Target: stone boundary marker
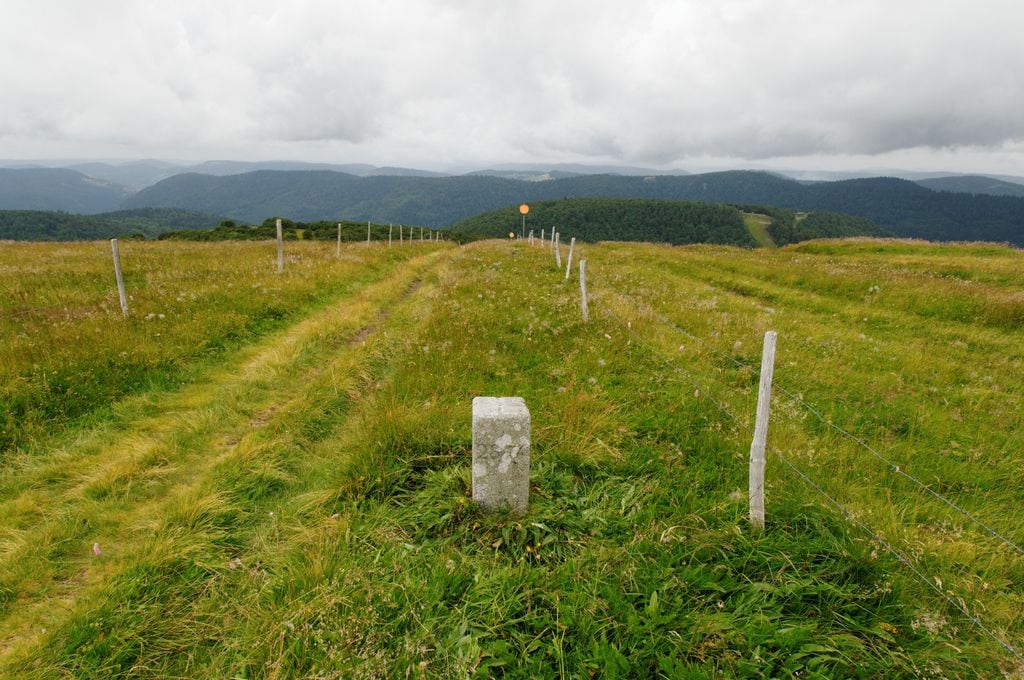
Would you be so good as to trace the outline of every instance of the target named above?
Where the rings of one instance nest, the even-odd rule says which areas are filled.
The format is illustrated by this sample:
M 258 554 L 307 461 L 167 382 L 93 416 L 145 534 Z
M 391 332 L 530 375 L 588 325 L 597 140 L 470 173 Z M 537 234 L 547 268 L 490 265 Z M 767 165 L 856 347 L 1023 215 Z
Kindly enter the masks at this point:
M 472 405 L 472 494 L 474 502 L 485 510 L 494 511 L 505 509 L 521 516 L 528 508 L 530 452 L 530 413 L 522 397 L 474 397 Z

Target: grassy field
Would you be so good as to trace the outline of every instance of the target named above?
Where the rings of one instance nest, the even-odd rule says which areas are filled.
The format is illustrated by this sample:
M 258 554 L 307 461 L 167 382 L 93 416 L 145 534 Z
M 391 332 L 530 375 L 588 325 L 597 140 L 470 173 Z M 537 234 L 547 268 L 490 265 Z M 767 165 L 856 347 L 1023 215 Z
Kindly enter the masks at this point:
M 0 674 L 9 677 L 884 677 L 1022 677 L 1022 661 L 961 614 L 943 593 L 1018 652 L 1024 645 L 1024 556 L 906 478 L 919 479 L 1019 547 L 1024 541 L 1021 405 L 1024 385 L 1024 255 L 1005 248 L 875 241 L 817 242 L 774 250 L 610 244 L 576 246 L 588 262 L 591 322 L 579 319 L 579 289 L 541 248 L 495 241 L 469 245 L 347 246 L 338 261 L 330 244 L 290 243 L 285 275 L 275 275 L 272 243 L 123 243 L 133 316 L 120 319 L 106 244 L 2 245 L 0 264 L 4 428 L 0 513 Z M 470 502 L 470 401 L 484 394 L 524 396 L 533 417 L 531 509 L 524 518 L 480 514 Z M 779 331 L 764 534 L 747 527 L 746 476 L 762 334 Z M 840 502 L 884 544 L 844 517 L 820 492 Z M 899 466 L 898 472 L 835 428 L 847 431 Z

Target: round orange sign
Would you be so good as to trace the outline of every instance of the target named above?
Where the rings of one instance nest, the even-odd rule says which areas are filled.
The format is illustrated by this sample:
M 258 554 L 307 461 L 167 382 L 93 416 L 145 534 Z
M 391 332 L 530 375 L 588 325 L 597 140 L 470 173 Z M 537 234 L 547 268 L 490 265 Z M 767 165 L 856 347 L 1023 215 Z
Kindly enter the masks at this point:
M 529 211 L 529 206 L 525 203 L 524 203 L 519 206 L 519 212 L 524 215 L 528 213 Z

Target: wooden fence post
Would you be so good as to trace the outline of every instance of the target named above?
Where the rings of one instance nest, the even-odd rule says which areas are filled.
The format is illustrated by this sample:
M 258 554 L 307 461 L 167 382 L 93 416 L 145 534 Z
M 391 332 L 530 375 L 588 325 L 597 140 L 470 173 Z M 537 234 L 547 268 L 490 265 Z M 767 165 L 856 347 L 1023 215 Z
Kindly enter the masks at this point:
M 120 306 L 126 320 L 129 316 L 129 313 L 126 296 L 119 254 L 118 242 L 116 238 L 111 240 L 112 253 L 114 264 L 115 274 L 119 297 Z
M 561 260 L 560 249 L 560 233 L 555 233 L 555 242 L 554 246 L 556 259 L 556 265 L 560 270 L 562 264 Z
M 370 245 L 371 241 L 371 224 L 369 220 L 368 219 L 367 226 L 367 245 Z
M 283 239 L 282 222 L 279 217 L 276 221 L 277 251 L 277 273 L 283 273 Z
M 341 223 L 337 223 L 337 240 L 336 257 L 340 259 L 341 249 Z
M 765 523 L 764 490 L 765 458 L 766 443 L 770 412 L 770 405 L 777 332 L 768 331 L 764 338 L 754 436 L 751 445 L 749 467 L 749 504 L 751 525 L 756 530 L 763 530 Z
M 389 249 L 392 245 L 392 238 L 393 226 L 390 222 L 389 225 L 389 232 L 388 243 Z

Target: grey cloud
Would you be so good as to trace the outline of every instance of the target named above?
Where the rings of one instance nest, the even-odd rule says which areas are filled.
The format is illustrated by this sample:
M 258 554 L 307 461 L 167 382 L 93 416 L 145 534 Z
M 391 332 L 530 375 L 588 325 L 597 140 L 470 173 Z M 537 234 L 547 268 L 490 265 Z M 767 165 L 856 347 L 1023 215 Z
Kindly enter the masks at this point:
M 0 62 L 0 132 L 6 144 L 28 147 L 40 139 L 100 149 L 106 144 L 152 156 L 154 149 L 181 148 L 196 156 L 230 152 L 259 157 L 311 151 L 384 164 L 441 158 L 458 161 L 617 159 L 629 163 L 671 164 L 706 156 L 751 159 L 886 153 L 916 149 L 1008 149 L 1024 138 L 1024 45 L 1014 33 L 1024 22 L 1024 4 L 1015 1 L 881 2 L 730 0 L 714 3 L 659 0 L 604 5 L 578 0 L 487 4 L 457 0 L 372 2 L 315 0 L 285 4 L 267 0 L 165 3 L 81 3 L 65 0 L 7 9 L 0 36 L 12 58 Z M 44 45 L 34 39 L 42 32 L 52 37 Z

